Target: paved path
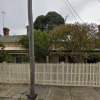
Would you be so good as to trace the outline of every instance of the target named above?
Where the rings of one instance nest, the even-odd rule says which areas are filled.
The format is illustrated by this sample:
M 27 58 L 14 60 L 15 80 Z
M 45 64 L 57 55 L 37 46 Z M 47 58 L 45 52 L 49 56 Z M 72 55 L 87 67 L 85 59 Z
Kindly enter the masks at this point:
M 59 87 L 53 86 L 49 88 L 49 94 L 48 92 L 47 99 L 45 100 L 100 100 L 100 88 L 86 87 Z
M 37 95 L 38 93 L 38 98 L 42 98 L 39 100 L 100 100 L 100 88 L 86 87 L 71 87 L 55 86 L 49 86 L 37 85 L 35 86 L 36 90 Z M 25 85 L 9 84 L 0 84 L 0 100 L 28 100 L 27 97 L 28 94 L 29 96 L 29 85 Z
M 45 100 L 71 100 L 70 89 L 69 87 L 63 87 L 51 86 L 49 89 L 49 94 L 48 92 L 47 99 Z
M 28 95 L 29 97 L 29 93 L 30 89 L 29 91 L 29 85 L 25 85 L 11 84 L 0 84 L 0 100 L 28 100 L 27 97 Z M 44 100 L 46 100 L 47 95 L 49 90 L 49 86 L 37 85 L 35 86 L 36 94 L 38 94 L 38 98 L 40 98 Z

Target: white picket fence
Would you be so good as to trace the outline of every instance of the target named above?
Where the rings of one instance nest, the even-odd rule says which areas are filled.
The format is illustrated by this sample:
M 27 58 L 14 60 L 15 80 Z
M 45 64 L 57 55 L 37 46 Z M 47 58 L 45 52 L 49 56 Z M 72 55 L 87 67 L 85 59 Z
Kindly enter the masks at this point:
M 35 64 L 35 82 L 36 84 L 49 85 L 53 85 L 70 86 L 87 86 L 100 87 L 100 63 L 92 64 L 64 64 L 66 63 L 56 64 L 49 63 L 47 64 Z M 0 64 L 0 83 L 30 83 L 30 69 L 29 64 L 12 64 L 2 63 L 4 64 Z
M 29 83 L 30 76 L 30 72 L 29 69 L 30 71 L 29 64 L 16 64 L 10 63 L 12 64 L 4 63 L 0 63 L 0 83 Z

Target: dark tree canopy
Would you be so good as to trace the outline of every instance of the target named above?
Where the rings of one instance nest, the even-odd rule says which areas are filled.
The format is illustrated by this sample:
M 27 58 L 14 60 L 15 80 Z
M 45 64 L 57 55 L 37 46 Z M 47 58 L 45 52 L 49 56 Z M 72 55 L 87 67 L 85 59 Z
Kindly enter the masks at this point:
M 45 27 L 45 16 L 43 15 L 41 15 L 37 17 L 34 23 L 34 27 L 37 31 L 38 30 L 44 31 Z
M 35 21 L 34 23 L 34 27 L 36 30 L 47 31 L 48 32 L 57 26 L 62 25 L 60 24 L 64 24 L 64 19 L 61 15 L 56 12 L 48 12 L 46 16 L 42 15 L 38 16 Z

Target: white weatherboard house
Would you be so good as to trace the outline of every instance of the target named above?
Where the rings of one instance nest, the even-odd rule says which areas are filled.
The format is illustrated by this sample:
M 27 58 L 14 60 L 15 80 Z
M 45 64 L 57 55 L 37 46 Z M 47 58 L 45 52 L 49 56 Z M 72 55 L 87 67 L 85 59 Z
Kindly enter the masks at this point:
M 0 50 L 4 50 L 8 52 L 8 54 L 12 55 L 15 59 L 16 64 L 17 63 L 21 63 L 21 59 L 20 61 L 21 57 L 21 56 L 26 55 L 27 55 L 26 49 L 24 48 L 20 42 L 20 40 L 23 36 L 24 35 L 13 36 L 9 36 L 9 31 L 11 31 L 7 28 L 5 28 L 3 29 L 4 33 L 4 36 L 0 36 L 0 43 L 4 45 L 4 47 L 0 47 Z

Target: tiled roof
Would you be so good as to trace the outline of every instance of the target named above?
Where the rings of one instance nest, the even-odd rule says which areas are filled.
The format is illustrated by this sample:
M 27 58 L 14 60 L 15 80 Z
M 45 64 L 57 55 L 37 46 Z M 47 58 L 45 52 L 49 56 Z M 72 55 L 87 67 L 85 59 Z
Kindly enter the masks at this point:
M 0 36 L 0 43 L 16 43 L 20 42 L 21 38 L 25 35 L 20 35 L 18 36 Z

